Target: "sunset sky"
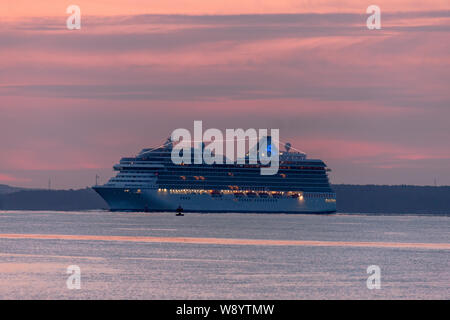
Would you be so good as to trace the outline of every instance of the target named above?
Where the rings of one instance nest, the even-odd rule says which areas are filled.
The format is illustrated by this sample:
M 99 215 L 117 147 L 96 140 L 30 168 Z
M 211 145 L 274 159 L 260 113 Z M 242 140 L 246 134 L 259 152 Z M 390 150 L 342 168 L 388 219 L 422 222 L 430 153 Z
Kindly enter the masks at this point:
M 193 130 L 193 120 L 203 120 L 203 128 L 279 128 L 281 139 L 306 152 L 309 157 L 323 159 L 331 168 L 331 183 L 434 185 L 450 185 L 450 0 L 381 0 L 377 1 L 349 0 L 227 0 L 130 0 L 126 1 L 112 0 L 1 0 L 0 6 L 0 184 L 30 187 L 46 187 L 50 177 L 54 188 L 77 188 L 93 185 L 98 173 L 102 184 L 113 174 L 112 167 L 122 156 L 132 156 L 142 148 L 160 145 L 176 127 Z M 368 30 L 366 8 L 374 3 L 381 8 L 382 30 Z M 81 7 L 81 30 L 68 30 L 66 8 L 73 3 Z

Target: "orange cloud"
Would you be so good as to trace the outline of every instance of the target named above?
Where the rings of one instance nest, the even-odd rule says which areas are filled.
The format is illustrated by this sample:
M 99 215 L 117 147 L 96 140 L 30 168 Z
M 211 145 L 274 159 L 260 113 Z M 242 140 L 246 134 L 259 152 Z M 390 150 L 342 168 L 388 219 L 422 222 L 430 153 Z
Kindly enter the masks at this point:
M 83 15 L 100 15 L 104 16 L 136 14 L 243 14 L 292 13 L 314 12 L 318 13 L 341 12 L 349 12 L 365 14 L 366 8 L 371 4 L 364 0 L 319 0 L 315 1 L 305 0 L 231 0 L 227 1 L 211 0 L 167 0 L 163 1 L 141 0 L 77 0 L 72 2 L 80 6 Z M 0 15 L 5 17 L 12 18 L 22 17 L 67 16 L 65 12 L 66 8 L 70 3 L 66 3 L 59 0 L 42 0 L 38 1 L 26 0 L 17 0 L 13 1 L 1 1 L 0 6 Z M 415 0 L 379 0 L 375 3 L 382 8 L 382 12 L 433 10 L 448 10 L 450 6 L 448 0 L 435 0 L 431 1 Z

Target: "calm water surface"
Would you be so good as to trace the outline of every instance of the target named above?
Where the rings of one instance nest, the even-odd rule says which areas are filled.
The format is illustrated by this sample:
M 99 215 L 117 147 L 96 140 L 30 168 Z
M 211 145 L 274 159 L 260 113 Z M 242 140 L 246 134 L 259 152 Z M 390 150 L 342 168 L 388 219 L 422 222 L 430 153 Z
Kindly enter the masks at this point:
M 183 217 L 177 217 L 172 213 L 114 213 L 101 211 L 87 212 L 0 211 L 0 299 L 331 299 L 450 299 L 450 216 L 368 215 L 325 215 L 209 214 L 187 214 Z M 381 269 L 381 290 L 369 290 L 366 285 L 367 275 L 366 270 L 369 265 L 378 265 Z M 78 265 L 81 270 L 81 290 L 69 290 L 66 285 L 67 276 L 66 270 L 69 265 Z

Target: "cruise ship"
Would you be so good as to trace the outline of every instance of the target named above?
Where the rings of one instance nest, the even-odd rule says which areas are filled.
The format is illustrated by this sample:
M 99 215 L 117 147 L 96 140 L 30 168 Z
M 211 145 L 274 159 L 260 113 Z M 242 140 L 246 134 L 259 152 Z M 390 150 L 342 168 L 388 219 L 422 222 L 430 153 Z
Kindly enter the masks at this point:
M 327 214 L 336 212 L 336 196 L 329 183 L 327 165 L 321 160 L 307 158 L 305 153 L 292 151 L 291 145 L 286 142 L 285 151 L 279 153 L 279 171 L 274 175 L 260 175 L 261 164 L 239 164 L 235 162 L 231 164 L 174 164 L 171 159 L 173 144 L 169 138 L 162 146 L 151 149 L 143 149 L 137 156 L 123 158 L 112 168 L 119 173 L 105 184 L 93 188 L 108 204 L 111 211 L 174 212 L 181 209 L 185 212 L 217 213 L 222 212 L 257 213 L 304 213 Z

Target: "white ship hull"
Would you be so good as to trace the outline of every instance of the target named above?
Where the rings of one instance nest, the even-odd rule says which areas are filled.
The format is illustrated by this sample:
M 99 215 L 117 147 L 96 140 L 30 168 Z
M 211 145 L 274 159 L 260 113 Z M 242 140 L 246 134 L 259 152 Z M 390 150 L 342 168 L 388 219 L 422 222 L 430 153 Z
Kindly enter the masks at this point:
M 180 205 L 185 212 L 202 212 L 206 213 L 221 212 L 258 213 L 332 213 L 336 212 L 336 201 L 324 194 L 316 193 L 309 193 L 297 198 L 293 198 L 288 196 L 276 197 L 243 196 L 237 197 L 233 194 L 223 194 L 219 196 L 215 196 L 207 193 L 173 193 L 169 191 L 162 191 L 155 188 L 147 188 L 134 190 L 130 189 L 105 187 L 93 187 L 105 200 L 112 211 L 166 211 L 175 212 Z

